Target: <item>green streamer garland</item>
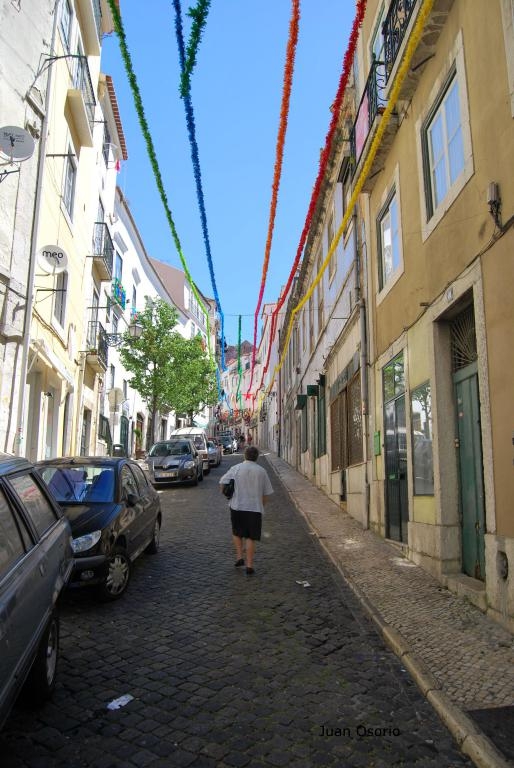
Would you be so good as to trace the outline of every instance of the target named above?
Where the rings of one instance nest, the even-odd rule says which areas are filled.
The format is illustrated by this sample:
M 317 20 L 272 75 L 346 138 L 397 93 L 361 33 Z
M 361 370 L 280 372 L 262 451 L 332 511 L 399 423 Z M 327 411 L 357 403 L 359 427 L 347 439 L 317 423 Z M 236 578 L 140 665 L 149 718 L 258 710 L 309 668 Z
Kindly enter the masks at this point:
M 136 110 L 157 186 L 176 248 L 188 282 L 201 310 L 204 314 L 207 331 L 209 356 L 212 356 L 210 338 L 210 325 L 208 312 L 199 295 L 198 291 L 189 271 L 182 249 L 180 241 L 168 202 L 153 142 L 145 115 L 141 96 L 128 47 L 120 13 L 115 0 L 108 0 L 114 23 L 115 30 L 119 41 L 121 54 L 133 96 Z M 199 5 L 203 2 L 200 0 Z
M 186 15 L 193 19 L 189 42 L 186 49 L 185 65 L 181 75 L 180 94 L 183 99 L 190 90 L 190 78 L 196 62 L 196 56 L 208 13 L 210 4 L 210 0 L 198 0 L 197 5 L 189 9 Z

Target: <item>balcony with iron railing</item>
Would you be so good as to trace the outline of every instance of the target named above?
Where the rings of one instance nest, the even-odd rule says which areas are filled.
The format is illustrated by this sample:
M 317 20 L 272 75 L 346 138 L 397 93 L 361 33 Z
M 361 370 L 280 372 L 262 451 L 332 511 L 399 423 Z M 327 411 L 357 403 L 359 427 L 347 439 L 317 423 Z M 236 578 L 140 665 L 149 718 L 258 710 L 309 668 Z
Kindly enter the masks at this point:
M 67 96 L 67 104 L 70 110 L 74 124 L 78 134 L 81 145 L 91 147 L 93 146 L 93 129 L 96 101 L 88 64 L 87 57 L 80 55 L 72 56 L 74 63 L 74 70 L 72 86 L 68 91 Z
M 358 173 L 366 158 L 368 150 L 377 131 L 380 120 L 387 103 L 385 97 L 385 69 L 384 62 L 373 60 L 360 102 L 350 135 L 351 157 L 353 165 L 353 174 L 354 178 L 358 177 Z M 397 120 L 395 116 L 389 121 L 380 146 L 364 183 L 363 191 L 368 192 L 373 188 L 376 172 L 382 167 L 384 158 L 388 151 L 397 129 Z
M 95 320 L 88 323 L 86 361 L 89 366 L 99 373 L 103 373 L 107 369 L 108 359 L 108 352 L 107 335 L 105 329 L 99 321 Z
M 96 222 L 94 226 L 91 257 L 93 260 L 93 266 L 100 281 L 110 281 L 112 278 L 114 251 L 113 241 L 107 226 L 104 222 Z
M 412 28 L 416 22 L 423 0 L 391 0 L 388 12 L 382 27 L 382 31 L 384 42 L 385 78 L 387 91 L 394 80 L 395 74 L 409 40 Z M 455 0 L 435 0 L 434 4 L 425 25 L 420 39 L 412 58 L 408 73 L 402 84 L 399 95 L 399 99 L 410 99 L 415 91 L 425 65 L 434 55 L 442 29 Z

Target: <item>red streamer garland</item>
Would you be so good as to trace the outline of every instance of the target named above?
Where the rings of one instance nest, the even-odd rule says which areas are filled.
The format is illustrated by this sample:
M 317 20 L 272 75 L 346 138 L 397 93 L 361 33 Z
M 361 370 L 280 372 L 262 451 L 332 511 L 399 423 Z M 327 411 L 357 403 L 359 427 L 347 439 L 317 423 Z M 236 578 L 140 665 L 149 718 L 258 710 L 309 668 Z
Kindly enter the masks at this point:
M 349 78 L 359 34 L 363 21 L 368 0 L 358 0 L 356 14 L 350 35 L 349 44 L 343 60 L 343 68 L 333 107 L 333 112 L 323 151 L 320 160 L 319 170 L 313 190 L 305 222 L 293 265 L 291 269 L 287 283 L 280 296 L 277 304 L 272 314 L 272 323 L 266 361 L 260 383 L 256 393 L 262 388 L 264 377 L 268 369 L 272 343 L 275 335 L 278 314 L 286 299 L 299 263 L 312 222 L 314 212 L 319 196 L 329 157 L 331 147 L 337 126 L 338 119 Z M 252 363 L 252 378 L 253 372 L 254 356 Z
M 248 391 L 248 393 L 251 389 L 255 367 L 258 317 L 262 302 L 267 275 L 276 213 L 282 166 L 286 131 L 287 127 L 295 57 L 299 30 L 300 8 L 300 0 L 293 0 L 289 30 L 289 35 L 286 53 L 283 88 L 278 136 L 277 137 L 276 154 L 272 187 L 272 196 L 268 229 L 259 295 L 254 317 L 254 329 L 251 376 Z

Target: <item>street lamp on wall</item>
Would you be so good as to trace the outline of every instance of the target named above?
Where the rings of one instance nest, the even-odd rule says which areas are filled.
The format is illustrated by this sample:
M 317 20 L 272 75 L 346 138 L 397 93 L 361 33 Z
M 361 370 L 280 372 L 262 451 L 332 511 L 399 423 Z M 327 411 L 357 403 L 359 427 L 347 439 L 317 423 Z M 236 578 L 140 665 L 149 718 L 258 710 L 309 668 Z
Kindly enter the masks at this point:
M 137 322 L 132 322 L 128 327 L 128 331 L 129 335 L 132 340 L 138 339 L 141 337 L 143 330 L 143 326 Z M 108 346 L 115 347 L 119 346 L 123 341 L 125 334 L 123 333 L 113 333 L 111 334 L 106 334 L 106 337 Z

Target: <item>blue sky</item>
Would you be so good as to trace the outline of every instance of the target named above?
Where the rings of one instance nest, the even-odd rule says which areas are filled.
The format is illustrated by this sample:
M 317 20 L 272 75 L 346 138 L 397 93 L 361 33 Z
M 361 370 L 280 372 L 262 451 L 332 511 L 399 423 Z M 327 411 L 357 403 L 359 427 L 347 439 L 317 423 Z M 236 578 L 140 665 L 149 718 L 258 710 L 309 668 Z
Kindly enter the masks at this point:
M 254 319 L 264 261 L 291 6 L 286 0 L 212 0 L 191 84 L 210 243 L 218 294 L 225 319 L 226 342 L 237 344 L 238 315 L 242 315 L 242 338 L 252 341 Z M 300 7 L 301 15 L 283 167 L 264 301 L 275 301 L 290 272 L 300 238 L 331 117 L 330 104 L 334 101 L 356 5 L 349 0 L 302 0 Z M 179 69 L 172 0 L 152 0 L 144 4 L 126 0 L 120 2 L 126 36 L 170 206 L 189 271 L 204 295 L 214 297 L 202 233 L 183 103 L 179 95 Z M 117 179 L 126 197 L 148 252 L 152 257 L 181 268 L 150 166 L 115 34 L 103 41 L 102 70 L 113 77 L 129 156 Z M 185 40 L 189 39 L 190 19 L 185 15 L 193 0 L 182 2 Z

